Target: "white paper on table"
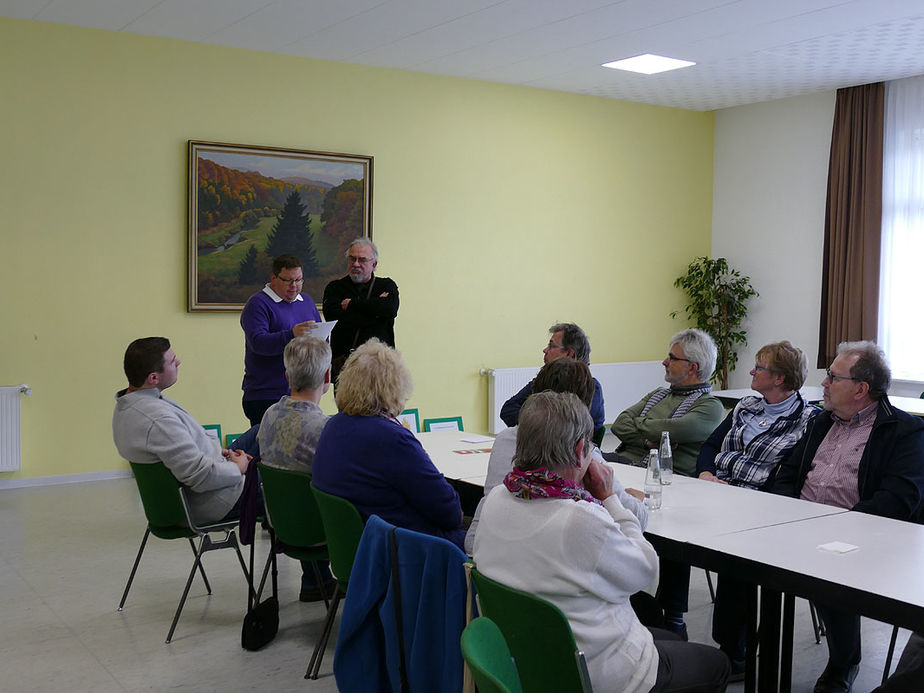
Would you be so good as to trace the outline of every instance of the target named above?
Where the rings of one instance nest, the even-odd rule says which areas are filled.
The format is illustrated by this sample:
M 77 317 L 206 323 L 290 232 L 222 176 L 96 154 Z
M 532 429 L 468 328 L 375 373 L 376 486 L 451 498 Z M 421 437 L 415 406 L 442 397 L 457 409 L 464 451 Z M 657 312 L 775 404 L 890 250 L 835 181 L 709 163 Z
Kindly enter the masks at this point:
M 836 553 L 847 553 L 858 549 L 860 547 L 845 542 L 836 541 L 816 546 L 820 550 Z
M 490 442 L 494 440 L 492 437 L 488 436 L 473 435 L 461 439 L 462 442 L 473 444 L 478 444 L 483 443 Z
M 315 337 L 319 339 L 326 340 L 328 339 L 334 327 L 339 321 L 335 320 L 317 323 L 309 329 L 308 336 Z

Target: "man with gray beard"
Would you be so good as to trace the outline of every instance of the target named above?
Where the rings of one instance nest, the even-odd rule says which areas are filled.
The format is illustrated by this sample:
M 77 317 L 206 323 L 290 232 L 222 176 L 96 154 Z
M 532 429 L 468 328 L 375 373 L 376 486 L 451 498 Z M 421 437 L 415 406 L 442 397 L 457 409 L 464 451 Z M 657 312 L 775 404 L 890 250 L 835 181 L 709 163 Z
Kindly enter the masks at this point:
M 348 275 L 330 282 L 325 288 L 322 305 L 325 319 L 338 321 L 331 335 L 330 342 L 333 356 L 332 367 L 332 380 L 335 384 L 339 372 L 350 353 L 360 345 L 374 337 L 394 348 L 394 322 L 399 306 L 398 286 L 390 278 L 374 276 L 374 271 L 377 266 L 378 252 L 374 243 L 367 237 L 361 237 L 352 241 L 346 253 Z

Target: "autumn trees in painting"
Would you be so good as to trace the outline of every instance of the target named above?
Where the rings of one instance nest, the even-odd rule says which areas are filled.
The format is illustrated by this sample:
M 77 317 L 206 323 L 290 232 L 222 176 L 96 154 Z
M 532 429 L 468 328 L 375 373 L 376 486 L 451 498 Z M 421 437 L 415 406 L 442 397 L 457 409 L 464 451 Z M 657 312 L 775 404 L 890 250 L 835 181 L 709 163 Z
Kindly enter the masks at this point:
M 220 152 L 209 159 L 210 153 L 195 153 L 191 142 L 191 167 L 195 162 L 195 215 L 191 204 L 191 224 L 195 221 L 195 237 L 190 259 L 195 265 L 195 280 L 191 277 L 190 309 L 208 309 L 210 304 L 227 309 L 243 303 L 268 280 L 273 256 L 289 252 L 301 258 L 306 283 L 303 290 L 319 300 L 326 282 L 345 274 L 344 253 L 350 240 L 365 233 L 368 227 L 366 203 L 371 173 L 371 157 L 367 157 L 369 166 L 350 162 L 298 168 L 298 157 L 259 156 L 245 152 L 238 157 Z

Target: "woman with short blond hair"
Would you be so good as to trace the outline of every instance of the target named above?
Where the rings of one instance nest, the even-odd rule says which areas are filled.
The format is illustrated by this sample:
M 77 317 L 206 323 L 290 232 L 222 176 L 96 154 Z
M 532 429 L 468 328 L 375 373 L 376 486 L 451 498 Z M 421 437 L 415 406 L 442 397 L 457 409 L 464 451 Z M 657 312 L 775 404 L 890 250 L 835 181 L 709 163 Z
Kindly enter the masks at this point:
M 412 389 L 411 376 L 398 352 L 375 338 L 357 348 L 347 360 L 339 376 L 336 400 L 341 411 L 328 422 L 319 441 L 313 465 L 313 483 L 321 490 L 347 499 L 355 505 L 364 519 L 373 514 L 397 526 L 445 538 L 463 548 L 465 532 L 462 525 L 462 511 L 457 493 L 435 467 L 415 435 L 401 425 L 395 417 L 402 411 Z

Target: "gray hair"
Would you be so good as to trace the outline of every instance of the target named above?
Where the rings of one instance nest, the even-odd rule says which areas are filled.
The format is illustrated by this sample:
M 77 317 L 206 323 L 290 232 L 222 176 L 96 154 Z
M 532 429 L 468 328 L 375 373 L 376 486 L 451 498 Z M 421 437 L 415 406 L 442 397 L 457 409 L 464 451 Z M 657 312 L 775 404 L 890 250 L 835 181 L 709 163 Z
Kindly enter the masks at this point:
M 864 340 L 865 341 L 844 342 L 837 346 L 837 356 L 848 356 L 857 355 L 858 359 L 850 370 L 851 378 L 868 383 L 870 399 L 879 400 L 886 395 L 891 383 L 891 371 L 887 363 L 884 352 L 872 341 Z
M 561 393 L 547 391 L 530 395 L 521 409 L 516 439 L 516 449 L 513 461 L 517 468 L 524 471 L 545 467 L 550 471 L 559 474 L 571 467 L 577 466 L 578 461 L 575 456 L 575 447 L 580 439 L 585 441 L 585 450 L 589 451 L 594 425 L 588 409 L 575 394 L 568 392 Z
M 564 349 L 570 349 L 574 351 L 574 358 L 583 362 L 589 364 L 591 349 L 588 338 L 582 329 L 574 323 L 556 323 L 549 328 L 549 334 L 553 335 L 557 332 L 562 332 L 562 345 Z
M 358 237 L 350 242 L 345 252 L 345 257 L 348 258 L 352 247 L 357 245 L 370 248 L 372 255 L 372 259 L 377 262 L 378 258 L 378 251 L 376 246 L 369 237 Z
M 698 373 L 702 382 L 708 382 L 714 372 L 717 358 L 717 347 L 711 336 L 704 331 L 694 328 L 678 331 L 670 340 L 670 345 L 679 344 L 684 350 L 686 358 L 698 365 Z
M 323 385 L 325 375 L 331 367 L 332 353 L 329 344 L 323 340 L 309 336 L 302 336 L 291 340 L 284 349 L 283 359 L 291 390 L 298 392 L 317 389 Z

